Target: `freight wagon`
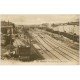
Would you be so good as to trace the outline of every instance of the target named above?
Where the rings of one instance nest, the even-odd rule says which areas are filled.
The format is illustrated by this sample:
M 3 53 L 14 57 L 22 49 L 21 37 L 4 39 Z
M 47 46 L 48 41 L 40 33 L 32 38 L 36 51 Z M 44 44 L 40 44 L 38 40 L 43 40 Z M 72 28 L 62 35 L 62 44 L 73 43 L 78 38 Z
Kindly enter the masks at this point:
M 18 49 L 19 59 L 23 61 L 29 61 L 30 59 L 30 46 L 19 46 Z

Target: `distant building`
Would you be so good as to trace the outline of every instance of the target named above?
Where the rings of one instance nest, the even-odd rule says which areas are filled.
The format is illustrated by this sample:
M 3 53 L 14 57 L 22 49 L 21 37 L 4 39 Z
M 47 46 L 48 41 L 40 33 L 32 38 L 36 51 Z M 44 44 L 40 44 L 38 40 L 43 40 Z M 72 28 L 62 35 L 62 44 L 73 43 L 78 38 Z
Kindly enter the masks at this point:
M 4 34 L 13 34 L 14 33 L 14 29 L 15 27 L 14 23 L 7 21 L 9 22 L 3 21 L 1 21 L 1 33 Z

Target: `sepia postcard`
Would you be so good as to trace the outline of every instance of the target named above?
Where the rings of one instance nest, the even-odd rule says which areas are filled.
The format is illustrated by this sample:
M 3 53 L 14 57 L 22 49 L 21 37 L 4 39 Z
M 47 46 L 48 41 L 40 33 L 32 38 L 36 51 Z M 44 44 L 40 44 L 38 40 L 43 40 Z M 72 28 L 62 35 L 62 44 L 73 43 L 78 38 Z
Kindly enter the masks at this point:
M 14 15 L 7 14 L 5 15 L 0 15 L 0 43 L 1 41 L 0 50 L 0 64 L 3 65 L 12 64 L 10 65 L 22 64 L 20 65 L 29 64 L 34 65 L 38 64 L 42 64 L 47 65 L 45 64 L 63 65 L 79 65 L 79 34 L 79 15 L 75 14 L 27 14 L 23 15 L 19 14 Z

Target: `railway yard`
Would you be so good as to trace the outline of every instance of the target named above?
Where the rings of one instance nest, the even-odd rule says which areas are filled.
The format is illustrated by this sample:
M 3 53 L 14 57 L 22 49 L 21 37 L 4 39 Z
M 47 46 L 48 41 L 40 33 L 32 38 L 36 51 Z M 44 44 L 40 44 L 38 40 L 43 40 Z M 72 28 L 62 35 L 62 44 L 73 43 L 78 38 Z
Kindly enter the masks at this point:
M 38 50 L 40 53 L 46 60 L 50 60 L 50 59 L 54 61 L 63 62 L 71 62 L 69 61 L 74 62 L 78 62 L 79 57 L 78 52 L 78 50 L 75 50 L 71 48 L 65 44 L 60 41 L 55 39 L 51 37 L 47 34 L 46 35 L 45 31 L 35 30 L 37 31 L 31 31 L 31 33 L 33 37 L 37 42 L 36 45 L 38 46 Z
M 59 63 L 57 64 L 61 63 L 64 64 L 62 63 L 67 64 L 65 63 L 73 64 L 77 64 L 79 63 L 79 46 L 78 42 L 73 42 L 73 41 L 69 39 L 64 36 L 61 36 L 58 34 L 48 32 L 48 31 L 37 28 L 33 28 L 29 29 L 27 33 L 24 34 L 24 30 L 23 32 L 21 28 L 20 30 L 21 31 L 14 35 L 18 35 L 15 37 L 14 38 L 13 44 L 10 43 L 9 46 L 9 49 L 8 46 L 4 48 L 2 48 L 2 53 L 3 55 L 6 54 L 8 55 L 9 54 L 11 55 L 7 57 L 11 57 L 7 59 L 6 58 L 2 58 L 2 60 L 4 63 L 5 59 L 10 61 L 12 61 L 12 63 L 15 63 L 17 61 L 19 64 L 21 61 L 25 62 L 23 61 L 28 62 L 47 62 L 51 63 L 50 62 L 54 64 L 55 63 Z M 11 47 L 12 44 L 14 46 L 13 50 Z M 20 47 L 22 46 L 26 46 L 24 48 Z M 77 45 L 78 47 L 76 47 Z M 5 52 L 4 50 L 5 48 Z M 10 50 L 12 49 L 12 51 Z

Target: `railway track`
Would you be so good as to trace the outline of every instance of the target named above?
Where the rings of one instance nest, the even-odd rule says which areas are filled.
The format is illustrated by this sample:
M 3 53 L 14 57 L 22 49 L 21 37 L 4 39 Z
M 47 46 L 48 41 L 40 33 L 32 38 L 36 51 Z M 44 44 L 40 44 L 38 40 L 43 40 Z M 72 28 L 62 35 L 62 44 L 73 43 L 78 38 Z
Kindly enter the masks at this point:
M 62 61 L 60 59 L 53 54 L 47 49 L 46 50 L 45 46 L 43 46 L 42 42 L 41 44 L 40 42 L 37 38 L 36 36 L 36 41 L 40 43 L 40 44 L 39 45 L 41 49 L 42 49 L 44 54 L 50 57 L 48 58 L 51 59 L 55 61 Z M 45 55 L 45 60 L 47 58 Z
M 67 50 L 65 51 L 64 49 L 55 47 L 54 43 L 50 42 L 50 40 L 46 38 L 42 39 L 44 40 L 44 42 L 54 49 L 56 51 L 67 59 L 71 61 L 78 61 L 78 57 L 72 54 L 67 52 Z M 39 35 L 42 37 L 44 35 Z
M 47 38 L 57 46 L 63 48 L 65 50 L 66 50 L 74 55 L 78 57 L 78 51 L 72 50 L 74 49 L 68 48 L 65 44 L 65 46 L 62 44 L 61 44 L 55 40 L 56 39 L 49 37 L 51 36 L 45 35 Z
M 72 49 L 63 43 L 58 42 L 58 41 L 53 38 L 52 38 L 48 35 L 44 33 L 39 32 L 44 35 L 41 36 L 45 37 L 46 35 L 46 38 L 50 40 L 50 42 L 54 43 L 55 46 L 63 49 L 64 50 L 65 50 L 70 53 L 78 57 L 79 57 L 79 53 L 78 55 L 79 52 L 73 49 Z
M 50 41 L 54 43 L 56 47 L 57 46 L 60 47 L 66 50 L 74 55 L 77 55 L 75 56 L 79 57 L 79 53 L 78 55 L 79 52 L 73 49 L 72 49 L 65 44 L 63 43 L 58 42 L 58 41 L 53 38 L 52 38 L 44 32 L 41 33 L 41 31 L 38 31 L 38 33 L 43 34 L 44 38 L 46 35 L 46 38 L 50 39 Z
M 51 53 L 56 55 L 54 56 L 56 56 L 63 62 L 64 61 L 68 61 L 68 59 L 58 51 L 54 48 L 56 47 L 53 47 L 50 43 L 43 39 L 42 39 L 48 46 L 51 50 L 49 51 L 53 52 Z
M 56 55 L 58 57 L 59 56 L 59 58 L 61 61 L 78 61 L 78 56 L 74 54 L 75 52 L 74 53 L 71 53 L 71 51 L 68 51 L 68 49 L 65 49 L 65 47 L 63 48 L 64 47 L 58 44 L 55 44 L 56 42 L 53 43 L 52 45 L 52 40 L 50 40 L 50 38 L 43 39 L 42 37 L 45 37 L 43 35 L 40 34 L 35 36 L 39 36 L 40 38 L 37 39 L 37 37 L 36 38 L 37 40 L 38 40 L 39 43 L 43 43 L 40 40 L 41 40 L 47 44 L 49 48 L 51 48 L 53 50 L 53 52 L 50 49 L 49 52 L 51 52 L 51 54 L 53 54 Z M 60 49 L 57 48 L 57 47 L 60 47 Z M 56 54 L 53 53 L 55 51 Z M 59 55 L 56 55 L 56 54 L 59 54 Z M 54 43 L 55 45 L 53 45 Z M 46 48 L 46 46 L 44 46 Z M 57 47 L 55 47 L 56 45 Z M 66 52 L 67 50 L 68 52 Z M 50 41 L 51 41 L 51 42 Z M 43 45 L 43 44 L 42 45 Z M 62 49 L 61 48 L 62 48 Z M 57 52 L 57 53 L 56 52 Z M 70 55 L 69 54 L 70 54 Z M 63 57 L 62 56 L 63 56 Z M 62 58 L 61 58 L 62 57 Z M 64 57 L 64 58 L 63 58 Z
M 43 46 L 53 55 L 58 59 L 63 62 L 65 61 L 69 61 L 69 60 L 65 58 L 57 52 L 54 50 L 47 44 L 38 36 L 37 37 L 40 42 L 40 44 L 41 42 Z

